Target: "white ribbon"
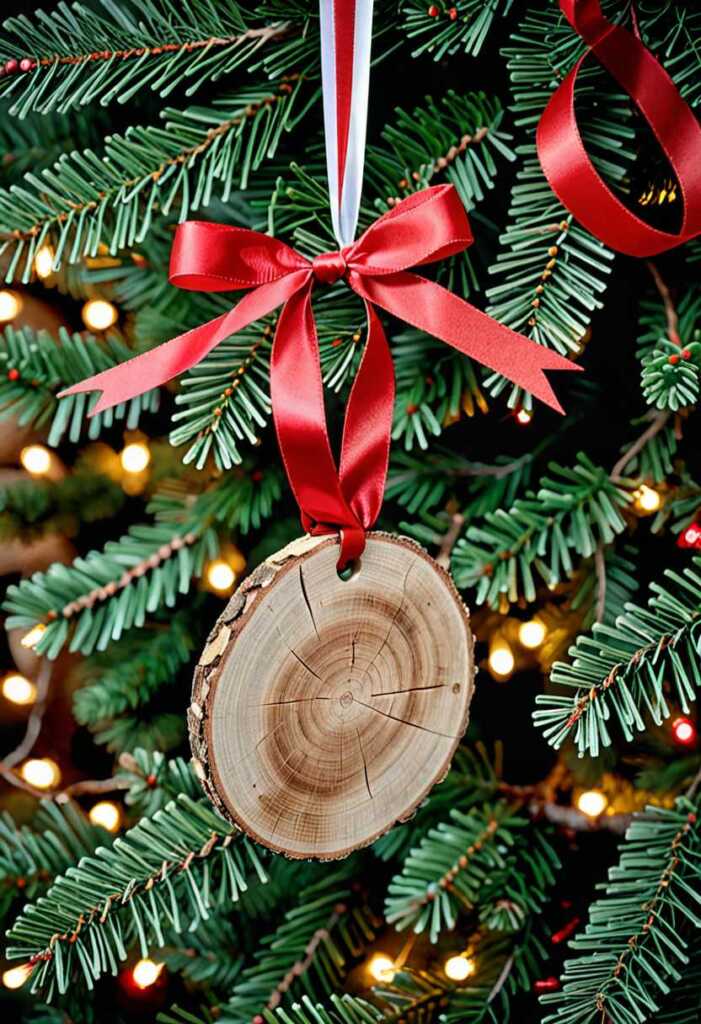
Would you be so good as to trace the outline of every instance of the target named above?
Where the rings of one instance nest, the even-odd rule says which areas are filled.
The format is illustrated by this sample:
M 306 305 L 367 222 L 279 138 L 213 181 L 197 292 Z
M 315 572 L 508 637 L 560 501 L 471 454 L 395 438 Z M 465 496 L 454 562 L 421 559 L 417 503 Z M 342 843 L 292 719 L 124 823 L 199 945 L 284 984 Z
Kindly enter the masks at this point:
M 340 248 L 354 242 L 358 219 L 363 177 L 368 102 L 373 0 L 320 0 L 320 20 L 323 104 L 327 169 L 333 230 Z M 338 60 L 352 60 L 353 69 L 349 127 L 343 180 L 339 182 L 339 135 L 336 69 Z M 353 52 L 340 52 L 344 42 L 336 37 L 335 12 L 343 5 L 354 8 Z

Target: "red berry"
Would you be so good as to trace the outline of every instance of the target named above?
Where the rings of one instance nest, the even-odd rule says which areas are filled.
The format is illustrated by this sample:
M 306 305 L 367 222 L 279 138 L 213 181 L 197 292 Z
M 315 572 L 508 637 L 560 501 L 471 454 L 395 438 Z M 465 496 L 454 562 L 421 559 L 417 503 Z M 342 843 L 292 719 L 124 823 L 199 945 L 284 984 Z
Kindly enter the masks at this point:
M 677 354 L 673 354 L 668 357 L 668 363 L 671 365 L 675 365 L 679 362 L 680 358 L 681 357 Z
M 16 59 L 12 58 L 7 61 L 4 66 L 5 73 L 11 74 L 15 73 L 19 68 L 19 63 Z
M 157 782 L 157 778 L 155 774 L 151 773 L 146 778 L 146 782 L 149 787 L 153 788 Z
M 689 813 L 687 817 L 689 823 L 694 824 L 695 824 L 697 820 L 697 816 L 693 813 Z
M 11 368 L 7 373 L 7 379 L 11 381 L 16 381 L 20 376 L 19 370 L 15 368 Z
M 429 6 L 427 13 L 431 17 L 437 17 L 439 13 L 439 8 L 434 4 Z
M 19 64 L 19 70 L 23 72 L 27 72 L 32 70 L 35 66 L 34 61 L 30 58 L 23 58 Z
M 453 7 L 448 10 L 448 15 L 451 20 L 456 20 L 458 15 L 457 7 Z
M 688 348 L 684 348 L 681 352 L 681 356 L 683 359 L 687 359 L 691 358 L 691 352 Z
M 251 477 L 253 481 L 258 482 L 263 479 L 263 472 L 259 469 L 252 471 Z

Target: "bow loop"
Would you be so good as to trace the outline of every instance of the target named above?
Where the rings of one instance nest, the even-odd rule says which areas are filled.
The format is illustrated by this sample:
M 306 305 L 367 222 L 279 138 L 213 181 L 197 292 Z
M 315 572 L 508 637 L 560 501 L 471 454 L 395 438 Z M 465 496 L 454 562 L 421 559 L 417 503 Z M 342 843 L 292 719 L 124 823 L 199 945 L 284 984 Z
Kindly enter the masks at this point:
M 335 283 L 346 275 L 347 269 L 346 261 L 342 251 L 336 251 L 318 255 L 312 262 L 312 269 L 315 279 L 322 283 L 330 285 Z

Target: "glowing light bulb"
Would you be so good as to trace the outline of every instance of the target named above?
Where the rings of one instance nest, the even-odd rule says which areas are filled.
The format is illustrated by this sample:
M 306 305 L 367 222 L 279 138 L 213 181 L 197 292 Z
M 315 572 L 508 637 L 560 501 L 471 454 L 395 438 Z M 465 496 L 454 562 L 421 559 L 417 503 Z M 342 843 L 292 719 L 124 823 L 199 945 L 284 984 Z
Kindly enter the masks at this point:
M 127 444 L 121 453 L 120 458 L 122 468 L 127 472 L 136 474 L 145 471 L 151 460 L 151 454 L 148 445 L 144 442 L 139 441 Z
M 138 988 L 143 990 L 155 984 L 164 968 L 164 964 L 160 964 L 148 959 L 141 959 L 135 965 L 132 971 L 132 976 L 134 983 Z
M 488 659 L 488 665 L 491 672 L 495 677 L 502 679 L 507 679 L 513 672 L 515 664 L 515 660 L 511 648 L 503 641 L 495 641 L 491 646 Z
M 206 572 L 206 577 L 208 585 L 218 592 L 223 593 L 230 591 L 234 584 L 236 577 L 235 571 L 229 563 L 223 560 L 219 559 L 210 563 Z
M 518 424 L 522 426 L 526 426 L 529 425 L 533 418 L 533 413 L 527 409 L 521 408 L 517 412 L 515 417 Z
M 26 634 L 22 637 L 20 642 L 23 647 L 28 649 L 32 649 L 38 644 L 46 629 L 45 623 L 38 623 Z
M 672 725 L 672 730 L 675 741 L 682 745 L 692 745 L 696 742 L 697 732 L 695 725 L 691 720 L 685 717 L 680 717 L 675 719 Z
M 386 954 L 380 953 L 374 954 L 369 964 L 369 969 L 370 973 L 375 980 L 382 982 L 391 982 L 396 972 L 395 964 Z
M 474 973 L 475 967 L 474 962 L 464 954 L 457 954 L 448 958 L 444 965 L 444 971 L 446 975 L 450 980 L 459 981 L 464 981 Z
M 25 762 L 21 769 L 22 778 L 28 783 L 38 789 L 49 789 L 57 785 L 60 780 L 60 770 L 56 762 L 49 758 L 31 759 Z
M 39 476 L 47 474 L 51 467 L 52 456 L 50 451 L 42 445 L 36 444 L 32 444 L 22 449 L 20 453 L 20 461 L 23 467 L 32 475 Z
M 54 253 L 52 247 L 48 245 L 44 245 L 37 251 L 34 261 L 34 267 L 37 274 L 41 279 L 45 279 L 53 273 Z
M 6 675 L 2 683 L 2 693 L 6 700 L 18 705 L 28 705 L 34 703 L 36 696 L 36 686 L 28 679 L 17 672 Z
M 648 514 L 654 513 L 660 508 L 661 502 L 661 496 L 659 492 L 645 485 L 642 485 L 634 494 L 635 502 L 635 506 L 638 511 Z
M 93 299 L 85 303 L 82 309 L 81 315 L 85 324 L 89 329 L 101 331 L 106 330 L 114 324 L 118 318 L 118 310 L 112 303 L 102 299 Z
M 2 975 L 2 983 L 4 987 L 10 990 L 15 990 L 21 988 L 32 973 L 32 967 L 28 964 L 24 964 L 19 966 L 8 969 Z
M 701 539 L 701 530 L 697 524 L 693 524 L 684 532 L 684 540 L 688 546 L 696 545 Z
M 17 293 L 7 290 L 0 290 L 0 322 L 8 322 L 14 319 L 18 315 L 22 308 L 22 299 Z
M 608 805 L 608 800 L 604 793 L 598 790 L 589 790 L 581 793 L 577 801 L 577 806 L 580 811 L 589 817 L 596 818 L 600 816 Z
M 540 646 L 545 638 L 546 630 L 544 625 L 539 619 L 535 619 L 522 623 L 519 629 L 519 640 L 521 645 L 529 649 L 534 649 Z
M 118 805 L 110 801 L 101 801 L 92 806 L 89 812 L 89 818 L 92 823 L 102 827 L 111 832 L 116 832 L 119 828 L 121 821 L 121 811 Z

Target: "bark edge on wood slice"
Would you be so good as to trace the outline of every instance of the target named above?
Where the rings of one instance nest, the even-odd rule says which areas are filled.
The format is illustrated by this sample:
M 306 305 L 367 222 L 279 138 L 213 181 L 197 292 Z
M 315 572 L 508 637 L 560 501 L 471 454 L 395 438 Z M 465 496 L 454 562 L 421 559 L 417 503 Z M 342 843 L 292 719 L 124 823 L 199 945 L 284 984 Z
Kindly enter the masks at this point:
M 467 724 L 474 683 L 473 643 L 468 614 L 448 574 L 415 541 L 373 531 L 350 580 L 342 581 L 336 574 L 337 538 L 304 536 L 272 556 L 243 581 L 213 628 L 195 672 L 188 720 L 194 767 L 209 797 L 220 812 L 257 842 L 293 858 L 337 859 L 374 841 L 396 824 L 410 817 L 437 781 L 442 781 Z

